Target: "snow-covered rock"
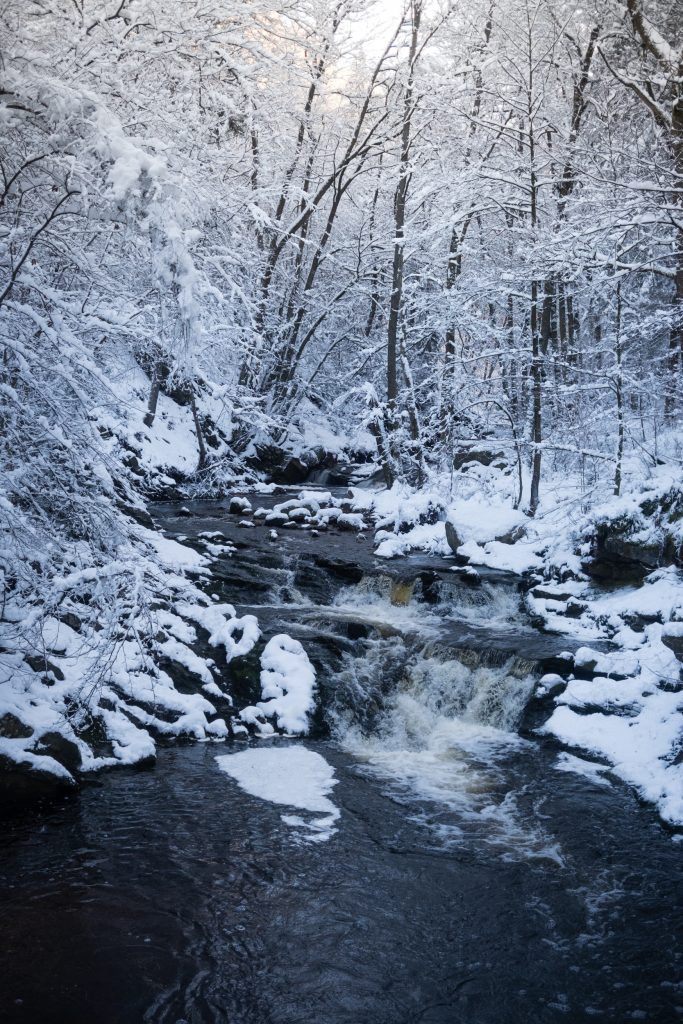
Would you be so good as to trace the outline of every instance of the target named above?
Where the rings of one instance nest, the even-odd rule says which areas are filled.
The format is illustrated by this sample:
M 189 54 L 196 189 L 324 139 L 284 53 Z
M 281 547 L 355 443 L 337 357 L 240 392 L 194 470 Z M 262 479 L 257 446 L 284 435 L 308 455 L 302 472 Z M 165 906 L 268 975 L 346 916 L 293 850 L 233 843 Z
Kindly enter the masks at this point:
M 278 634 L 269 641 L 261 656 L 261 688 L 262 700 L 241 712 L 241 720 L 258 726 L 258 721 L 275 717 L 278 727 L 288 734 L 297 735 L 306 734 L 310 726 L 310 717 L 315 709 L 316 674 L 301 643 L 285 634 Z

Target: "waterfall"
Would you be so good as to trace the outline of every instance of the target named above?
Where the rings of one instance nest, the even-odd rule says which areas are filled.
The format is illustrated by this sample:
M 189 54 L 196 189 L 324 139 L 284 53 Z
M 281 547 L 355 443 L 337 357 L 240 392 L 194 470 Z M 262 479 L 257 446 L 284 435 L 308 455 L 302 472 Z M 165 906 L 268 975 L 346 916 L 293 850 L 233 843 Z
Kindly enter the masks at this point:
M 540 858 L 562 864 L 562 856 L 537 821 L 526 820 L 518 805 L 519 793 L 509 788 L 509 759 L 523 756 L 530 745 L 515 732 L 534 685 L 530 664 L 514 657 L 496 665 L 494 657 L 488 665 L 484 651 L 477 658 L 450 651 L 438 644 L 412 645 L 402 637 L 366 641 L 356 655 L 344 655 L 343 667 L 334 680 L 335 699 L 328 713 L 334 739 L 360 762 L 361 769 L 385 780 L 393 797 L 411 807 L 411 817 L 430 829 L 435 842 L 452 846 L 475 840 L 497 848 L 505 859 Z M 415 800 L 421 808 L 416 816 Z

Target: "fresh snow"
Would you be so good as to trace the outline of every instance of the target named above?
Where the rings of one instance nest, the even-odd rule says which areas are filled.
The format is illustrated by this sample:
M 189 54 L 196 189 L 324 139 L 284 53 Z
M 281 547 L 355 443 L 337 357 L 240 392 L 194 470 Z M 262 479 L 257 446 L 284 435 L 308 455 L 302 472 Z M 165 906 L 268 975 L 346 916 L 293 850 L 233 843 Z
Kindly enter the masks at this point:
M 480 565 L 517 573 L 523 573 L 531 569 L 542 567 L 543 559 L 531 543 L 519 542 L 513 545 L 491 540 L 483 546 L 479 544 L 474 540 L 469 540 L 459 547 L 458 554 L 466 556 L 473 565 Z
M 176 606 L 176 612 L 202 626 L 209 634 L 209 643 L 213 646 L 223 646 L 228 661 L 250 652 L 259 638 L 260 632 L 257 619 L 252 615 L 237 617 L 234 607 L 229 604 L 218 604 L 206 605 L 181 601 Z
M 643 695 L 635 715 L 621 716 L 610 711 L 578 714 L 565 704 L 557 708 L 542 731 L 549 733 L 571 746 L 589 751 L 607 759 L 613 767 L 614 773 L 633 786 L 643 798 L 655 804 L 664 820 L 672 824 L 683 825 L 683 765 L 669 762 L 670 750 L 681 735 L 681 694 L 659 692 Z
M 433 554 L 447 555 L 449 551 L 444 532 L 444 524 L 440 522 L 434 525 L 420 524 L 405 533 L 397 533 L 386 531 L 378 531 L 375 538 L 377 545 L 375 552 L 377 556 L 384 558 L 395 558 L 409 553 L 418 550 Z
M 496 504 L 473 497 L 463 499 L 449 506 L 446 518 L 452 523 L 463 542 L 472 540 L 480 544 L 484 544 L 512 531 L 515 527 L 525 527 L 529 521 L 521 511 L 513 509 L 509 504 Z
M 245 708 L 241 714 L 242 721 L 256 725 L 263 734 L 273 730 L 269 723 L 258 724 L 264 719 L 275 718 L 280 729 L 291 735 L 307 734 L 310 724 L 309 719 L 315 708 L 315 698 L 316 681 L 315 672 L 301 643 L 285 634 L 277 634 L 268 642 L 261 656 L 261 685 L 262 699 L 254 706 Z

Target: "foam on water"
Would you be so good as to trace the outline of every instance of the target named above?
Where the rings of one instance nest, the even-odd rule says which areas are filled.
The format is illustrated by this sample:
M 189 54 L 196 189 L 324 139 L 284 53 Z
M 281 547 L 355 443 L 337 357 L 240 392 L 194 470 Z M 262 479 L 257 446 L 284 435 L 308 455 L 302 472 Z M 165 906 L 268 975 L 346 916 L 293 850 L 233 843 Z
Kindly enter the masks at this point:
M 336 597 L 332 606 L 324 609 L 325 613 L 332 619 L 351 619 L 364 622 L 379 629 L 381 632 L 409 635 L 418 633 L 437 637 L 442 617 L 436 614 L 431 606 L 416 603 L 413 599 L 406 602 L 391 603 L 391 595 L 395 588 L 395 582 L 389 576 L 370 576 L 364 578 L 356 585 L 344 588 Z
M 523 793 L 510 790 L 507 760 L 530 746 L 514 732 L 534 685 L 530 676 L 517 674 L 512 665 L 470 668 L 457 659 L 426 657 L 423 651 L 411 654 L 399 638 L 375 641 L 367 645 L 362 658 L 348 658 L 337 682 L 338 700 L 333 712 L 334 733 L 341 746 L 362 762 L 362 770 L 386 778 L 392 798 L 406 802 L 411 818 L 428 826 L 435 840 L 449 846 L 475 841 L 494 847 L 503 859 L 541 858 L 563 864 L 559 849 L 544 833 L 535 814 L 519 810 Z
M 508 625 L 514 623 L 518 628 L 520 621 L 520 597 L 517 589 L 499 583 L 493 584 L 484 582 L 480 587 L 459 586 L 451 591 L 441 584 L 441 599 L 447 603 L 448 617 L 474 622 L 486 621 L 489 625 L 498 623 Z
M 403 583 L 385 572 L 365 575 L 357 584 L 346 588 L 337 596 L 336 603 L 357 609 L 377 609 L 390 607 L 398 611 L 404 606 L 405 616 L 436 619 L 445 617 L 470 622 L 507 625 L 514 623 L 518 628 L 520 617 L 520 596 L 516 585 L 484 582 L 476 587 L 454 577 L 425 578 L 419 577 Z

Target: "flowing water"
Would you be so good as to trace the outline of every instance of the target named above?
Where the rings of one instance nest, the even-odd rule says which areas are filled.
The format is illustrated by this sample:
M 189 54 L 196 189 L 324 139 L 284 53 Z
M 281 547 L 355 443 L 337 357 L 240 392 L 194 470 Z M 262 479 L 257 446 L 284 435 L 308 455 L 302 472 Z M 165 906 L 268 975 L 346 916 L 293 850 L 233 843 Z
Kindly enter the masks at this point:
M 157 510 L 168 531 L 193 537 L 218 529 L 242 547 L 215 567 L 220 595 L 258 614 L 265 634 L 285 630 L 303 641 L 318 671 L 322 708 L 311 740 L 256 744 L 262 749 L 306 750 L 332 766 L 337 783 L 320 804 L 335 827 L 316 833 L 305 811 L 245 790 L 216 758 L 241 756 L 243 742 L 162 748 L 154 770 L 108 772 L 65 803 L 22 814 L 6 822 L 0 840 L 2 947 L 0 958 L 0 1020 L 48 1024 L 155 1022 L 162 1024 L 436 1024 L 525 1024 L 683 1020 L 683 847 L 631 793 L 606 773 L 592 771 L 534 735 L 533 686 L 537 673 L 553 665 L 566 641 L 539 635 L 523 620 L 516 581 L 491 573 L 475 588 L 455 579 L 444 564 L 418 558 L 387 566 L 374 561 L 369 542 L 338 534 L 316 539 L 292 531 L 273 546 L 264 530 L 238 531 L 219 506 L 195 504 L 193 519 L 176 519 L 172 506 Z

